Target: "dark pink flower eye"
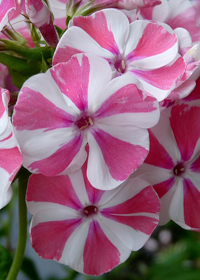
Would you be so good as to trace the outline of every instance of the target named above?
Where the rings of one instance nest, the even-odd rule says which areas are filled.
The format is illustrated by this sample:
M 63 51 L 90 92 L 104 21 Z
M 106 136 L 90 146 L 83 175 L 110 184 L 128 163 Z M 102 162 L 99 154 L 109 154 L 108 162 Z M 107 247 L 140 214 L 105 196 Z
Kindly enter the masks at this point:
M 84 130 L 85 129 L 89 127 L 87 126 L 94 125 L 92 118 L 84 115 L 84 116 L 79 119 L 76 123 L 76 124 L 80 130 Z
M 183 163 L 181 163 L 183 162 L 179 163 L 175 166 L 173 170 L 174 174 L 174 175 L 178 176 L 182 175 L 185 171 L 185 167 Z
M 98 210 L 99 209 L 95 206 L 91 205 L 86 207 L 83 209 L 83 211 L 86 217 L 87 216 L 91 216 L 95 214 L 97 214 Z

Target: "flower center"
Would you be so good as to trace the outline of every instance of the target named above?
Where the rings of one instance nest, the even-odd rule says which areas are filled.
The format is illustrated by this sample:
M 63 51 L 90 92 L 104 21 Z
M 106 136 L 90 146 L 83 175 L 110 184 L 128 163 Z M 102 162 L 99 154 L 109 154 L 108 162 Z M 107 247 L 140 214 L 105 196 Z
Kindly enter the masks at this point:
M 96 214 L 97 214 L 98 210 L 98 208 L 96 206 L 92 205 L 85 207 L 83 211 L 85 215 L 86 216 L 90 216 Z
M 79 119 L 76 123 L 76 125 L 80 128 L 78 129 L 83 130 L 85 129 L 89 126 L 94 124 L 92 118 L 84 115 L 84 116 Z
M 119 59 L 121 60 L 117 60 L 114 65 L 118 72 L 122 74 L 124 73 L 126 69 L 126 65 L 125 60 L 121 59 L 123 60 Z
M 173 171 L 175 176 L 179 176 L 183 174 L 185 172 L 185 168 L 183 164 L 184 163 L 179 163 L 174 167 Z

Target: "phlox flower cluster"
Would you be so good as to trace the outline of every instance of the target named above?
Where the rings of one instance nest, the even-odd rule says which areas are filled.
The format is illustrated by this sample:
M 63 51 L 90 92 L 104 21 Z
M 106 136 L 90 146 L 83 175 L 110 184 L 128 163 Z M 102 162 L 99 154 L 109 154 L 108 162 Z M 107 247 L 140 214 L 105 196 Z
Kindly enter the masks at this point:
M 28 183 L 26 199 L 28 209 L 33 216 L 30 226 L 30 237 L 32 246 L 42 258 L 55 260 L 85 274 L 100 275 L 112 269 L 127 259 L 132 251 L 141 249 L 158 224 L 164 225 L 171 219 L 183 228 L 200 232 L 200 220 L 197 211 L 200 207 L 200 94 L 199 90 L 200 62 L 200 8 L 197 1 L 181 0 L 174 1 L 136 0 L 106 0 L 88 1 L 64 0 L 49 1 L 49 6 L 41 0 L 7 1 L 1 0 L 0 5 L 0 48 L 7 51 L 12 44 L 5 40 L 6 35 L 13 42 L 20 38 L 25 38 L 20 50 L 19 44 L 11 51 L 17 50 L 17 59 L 22 58 L 24 50 L 42 50 L 43 45 L 51 49 L 51 57 L 47 59 L 43 53 L 38 55 L 41 62 L 41 68 L 36 75 L 29 74 L 23 81 L 22 85 L 9 82 L 17 74 L 17 68 L 8 72 L 9 64 L 0 65 L 1 76 L 0 125 L 0 209 L 10 201 L 12 194 L 11 184 L 21 165 L 31 173 Z M 23 18 L 23 30 L 17 27 L 15 37 L 9 28 L 8 21 L 14 26 L 17 16 Z M 35 39 L 39 31 L 42 42 Z M 4 60 L 0 53 L 0 63 Z

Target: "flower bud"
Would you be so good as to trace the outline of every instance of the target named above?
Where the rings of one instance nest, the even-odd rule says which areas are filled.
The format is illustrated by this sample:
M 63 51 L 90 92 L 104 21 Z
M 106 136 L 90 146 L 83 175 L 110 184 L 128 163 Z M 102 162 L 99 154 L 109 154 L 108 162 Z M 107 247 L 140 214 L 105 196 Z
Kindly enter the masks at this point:
M 56 46 L 58 42 L 58 37 L 57 33 L 53 24 L 52 17 L 51 13 L 47 5 L 41 0 L 25 0 L 26 10 L 27 15 L 28 15 L 30 20 L 40 31 L 43 36 L 45 41 L 51 46 L 56 47 Z

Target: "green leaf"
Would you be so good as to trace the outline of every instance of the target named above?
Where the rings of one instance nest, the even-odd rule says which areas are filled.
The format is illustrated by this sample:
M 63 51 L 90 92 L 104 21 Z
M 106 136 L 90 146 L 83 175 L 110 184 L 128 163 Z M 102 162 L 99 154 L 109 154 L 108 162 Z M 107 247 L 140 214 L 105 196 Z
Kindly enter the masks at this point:
M 26 59 L 32 60 L 41 61 L 41 56 L 42 54 L 45 59 L 51 58 L 53 55 L 54 49 L 48 46 L 42 47 L 29 48 L 19 45 L 16 41 L 12 41 L 4 39 L 1 39 L 0 41 L 4 43 L 4 47 L 2 47 L 2 50 L 5 51 L 12 51 L 12 55 L 14 53 Z
M 12 81 L 15 86 L 20 89 L 25 81 L 30 77 L 29 75 L 27 76 L 19 73 L 11 69 L 9 69 L 9 72 L 12 78 Z
M 0 246 L 0 280 L 5 280 L 8 274 L 10 267 L 12 263 L 12 258 L 9 252 L 6 248 L 1 245 Z
M 40 278 L 35 266 L 35 265 L 32 260 L 26 257 L 25 257 L 23 261 L 21 269 L 26 276 L 28 276 L 29 279 L 34 280 L 40 280 Z
M 0 63 L 4 64 L 6 66 L 10 69 L 14 70 L 22 74 L 27 75 L 33 75 L 40 72 L 41 67 L 41 63 L 37 61 L 28 60 L 23 59 L 3 53 L 0 53 Z

